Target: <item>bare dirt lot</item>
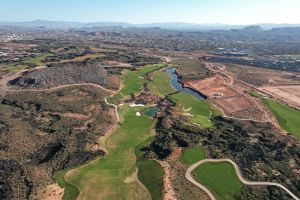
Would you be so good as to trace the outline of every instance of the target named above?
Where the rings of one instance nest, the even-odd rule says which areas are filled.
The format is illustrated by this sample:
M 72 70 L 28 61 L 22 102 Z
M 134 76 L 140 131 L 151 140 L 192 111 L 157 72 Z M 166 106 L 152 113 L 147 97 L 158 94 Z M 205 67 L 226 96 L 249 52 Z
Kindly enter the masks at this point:
M 264 87 L 258 88 L 261 90 L 271 95 L 271 96 L 275 96 L 283 101 L 287 102 L 292 105 L 300 109 L 300 85 L 284 85 L 282 86 L 276 86 Z
M 231 73 L 233 75 L 238 79 L 254 86 L 260 86 L 260 87 L 264 86 L 294 84 L 299 84 L 300 86 L 300 73 L 294 72 L 290 72 L 277 70 L 267 69 L 255 67 L 248 66 L 230 65 L 226 65 L 226 71 Z
M 247 96 L 242 93 L 238 92 L 233 88 L 229 86 L 221 76 L 216 75 L 202 80 L 197 80 L 185 81 L 186 85 L 195 89 L 199 91 L 205 95 L 213 102 L 224 111 L 225 114 L 229 116 L 234 117 L 245 119 L 262 120 L 267 120 L 267 116 L 265 115 L 264 111 L 260 108 Z

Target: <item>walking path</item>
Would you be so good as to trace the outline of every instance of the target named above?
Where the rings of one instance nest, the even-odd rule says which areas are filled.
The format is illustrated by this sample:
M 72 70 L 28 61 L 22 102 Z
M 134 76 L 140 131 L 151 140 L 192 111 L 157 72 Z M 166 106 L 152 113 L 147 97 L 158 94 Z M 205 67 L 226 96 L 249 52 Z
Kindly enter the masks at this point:
M 104 98 L 106 104 L 110 106 L 113 106 L 115 110 L 115 114 L 117 119 L 117 122 L 120 122 L 119 114 L 118 113 L 118 109 L 117 105 L 113 104 L 108 102 L 106 96 L 105 99 Z
M 187 170 L 185 175 L 186 179 L 207 193 L 211 200 L 216 200 L 216 199 L 212 193 L 204 186 L 195 180 L 192 175 L 192 171 L 196 169 L 199 166 L 204 163 L 209 162 L 215 163 L 220 162 L 228 162 L 233 165 L 234 168 L 238 177 L 243 184 L 251 186 L 272 186 L 279 187 L 284 190 L 295 200 L 300 200 L 299 198 L 288 189 L 284 186 L 278 183 L 268 182 L 262 182 L 252 181 L 248 181 L 244 179 L 238 166 L 236 163 L 229 159 L 203 159 L 205 160 L 201 160 L 194 164 L 190 166 Z

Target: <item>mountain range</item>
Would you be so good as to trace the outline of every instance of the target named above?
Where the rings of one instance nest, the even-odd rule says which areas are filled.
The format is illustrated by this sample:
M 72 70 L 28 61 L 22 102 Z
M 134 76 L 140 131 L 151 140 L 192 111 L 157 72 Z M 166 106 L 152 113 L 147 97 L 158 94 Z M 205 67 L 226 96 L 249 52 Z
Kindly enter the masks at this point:
M 179 30 L 185 29 L 192 30 L 220 30 L 239 29 L 244 28 L 250 25 L 237 25 L 217 24 L 219 23 L 211 24 L 198 24 L 192 23 L 172 22 L 158 23 L 138 24 L 134 24 L 122 22 L 94 22 L 86 23 L 80 22 L 58 21 L 38 20 L 33 21 L 17 22 L 0 22 L 0 26 L 11 26 L 19 27 L 42 28 L 58 28 L 62 29 L 79 28 L 84 28 L 105 27 L 109 27 L 116 26 L 126 28 L 130 28 L 134 27 L 138 28 L 157 27 L 166 29 Z M 300 24 L 254 24 L 266 30 L 274 28 L 291 27 L 300 27 Z

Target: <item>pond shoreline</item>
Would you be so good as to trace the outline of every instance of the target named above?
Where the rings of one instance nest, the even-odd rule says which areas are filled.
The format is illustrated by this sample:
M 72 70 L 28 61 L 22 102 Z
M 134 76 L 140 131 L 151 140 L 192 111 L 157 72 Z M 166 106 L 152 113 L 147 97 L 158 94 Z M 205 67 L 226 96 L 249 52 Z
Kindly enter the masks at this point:
M 194 89 L 190 87 L 186 87 L 182 81 L 181 82 L 180 77 L 177 71 L 177 68 L 175 67 L 173 67 L 168 69 L 164 72 L 171 76 L 169 82 L 174 89 L 179 92 L 183 92 L 188 93 L 192 95 L 198 99 L 201 100 L 206 100 L 208 97 L 199 91 Z

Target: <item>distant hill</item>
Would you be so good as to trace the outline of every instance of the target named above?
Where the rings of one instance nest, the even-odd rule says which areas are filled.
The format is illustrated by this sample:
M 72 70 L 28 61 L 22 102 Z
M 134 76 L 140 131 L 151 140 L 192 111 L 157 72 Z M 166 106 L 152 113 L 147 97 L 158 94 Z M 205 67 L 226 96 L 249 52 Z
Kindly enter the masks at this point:
M 237 25 L 215 24 L 196 24 L 190 23 L 172 22 L 160 23 L 138 24 L 133 24 L 122 22 L 96 22 L 86 23 L 78 22 L 58 21 L 36 20 L 35 21 L 15 22 L 0 22 L 0 26 L 6 26 L 25 27 L 36 28 L 40 27 L 45 28 L 59 28 L 63 29 L 76 28 L 83 28 L 106 27 L 113 27 L 115 26 L 127 28 L 134 27 L 138 28 L 157 27 L 166 29 L 179 30 L 220 30 L 241 29 L 252 30 L 256 29 L 256 31 L 259 29 L 267 29 L 287 27 L 300 27 L 300 24 L 261 24 L 249 26 L 250 25 Z
M 262 31 L 263 29 L 261 26 L 257 25 L 251 25 L 253 26 L 248 26 L 243 28 L 243 30 L 250 31 Z

